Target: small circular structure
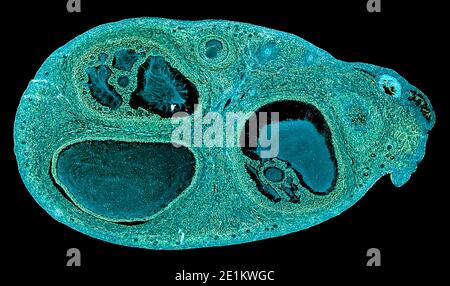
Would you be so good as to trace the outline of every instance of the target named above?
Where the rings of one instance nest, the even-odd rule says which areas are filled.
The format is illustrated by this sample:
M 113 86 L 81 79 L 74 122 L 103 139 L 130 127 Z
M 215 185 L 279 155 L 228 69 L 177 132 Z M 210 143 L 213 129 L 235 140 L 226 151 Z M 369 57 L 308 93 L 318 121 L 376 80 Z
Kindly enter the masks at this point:
M 223 49 L 223 45 L 222 42 L 216 39 L 212 39 L 208 41 L 207 41 L 205 45 L 206 49 L 205 56 L 208 58 L 215 58 L 219 56 Z
M 269 167 L 264 170 L 264 174 L 267 179 L 274 182 L 279 182 L 283 180 L 284 178 L 284 174 L 282 170 L 276 167 Z
M 123 88 L 127 87 L 129 83 L 129 79 L 128 76 L 123 75 L 119 77 L 117 81 L 118 85 Z

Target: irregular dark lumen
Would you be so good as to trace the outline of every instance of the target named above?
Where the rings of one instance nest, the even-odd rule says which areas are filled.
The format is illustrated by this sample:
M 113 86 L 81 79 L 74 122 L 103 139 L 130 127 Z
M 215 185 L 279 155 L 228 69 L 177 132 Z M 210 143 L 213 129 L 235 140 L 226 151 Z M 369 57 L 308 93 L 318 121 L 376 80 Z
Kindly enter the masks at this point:
M 157 56 L 150 56 L 146 61 L 139 69 L 138 76 L 138 85 L 137 89 L 132 95 L 129 103 L 132 108 L 136 109 L 140 107 L 164 117 L 171 117 L 176 111 L 184 111 L 189 113 L 193 113 L 194 104 L 198 102 L 198 93 L 196 89 L 182 74 L 172 67 L 165 61 L 163 57 Z
M 112 73 L 110 69 L 104 65 L 100 65 L 102 66 L 87 68 L 86 72 L 88 76 L 88 83 L 89 89 L 93 98 L 99 103 L 104 106 L 108 107 L 113 110 L 118 109 L 122 103 L 122 98 L 115 90 L 112 86 L 108 84 L 108 80 Z
M 165 207 L 185 189 L 190 185 L 195 169 L 195 160 L 192 153 L 186 147 L 176 148 L 170 144 L 160 143 L 140 143 L 109 141 L 87 141 L 79 143 L 70 146 L 61 153 L 58 159 L 56 168 L 57 176 L 68 192 L 81 207 L 101 216 L 118 221 L 122 221 L 145 218 Z
M 319 193 L 324 193 L 328 192 L 332 185 L 336 175 L 336 167 L 333 161 L 324 136 L 319 133 L 312 123 L 306 120 L 292 120 L 290 121 L 283 121 L 275 124 L 279 124 L 279 152 L 275 157 L 290 163 L 295 170 L 300 173 L 304 183 L 312 189 L 312 191 Z M 268 130 L 271 130 L 270 124 Z
M 125 71 L 131 71 L 132 68 L 136 61 L 144 55 L 140 54 L 132 50 L 126 49 L 125 50 L 121 50 L 116 52 L 114 56 L 113 65 L 116 68 Z

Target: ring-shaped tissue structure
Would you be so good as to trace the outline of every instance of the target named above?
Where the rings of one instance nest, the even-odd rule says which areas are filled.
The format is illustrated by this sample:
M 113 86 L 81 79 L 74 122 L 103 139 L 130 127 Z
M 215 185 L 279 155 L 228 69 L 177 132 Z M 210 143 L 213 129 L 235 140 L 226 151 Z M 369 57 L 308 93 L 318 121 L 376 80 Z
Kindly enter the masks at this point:
M 230 245 L 284 235 L 314 226 L 339 214 L 353 205 L 384 175 L 389 175 L 394 185 L 399 187 L 406 183 L 424 156 L 427 137 L 435 122 L 435 115 L 427 97 L 393 70 L 363 63 L 344 62 L 297 36 L 249 24 L 215 20 L 193 22 L 151 18 L 138 18 L 102 25 L 80 35 L 52 53 L 31 80 L 20 101 L 14 127 L 15 152 L 21 177 L 32 196 L 54 219 L 92 237 L 127 246 L 156 249 L 179 249 Z

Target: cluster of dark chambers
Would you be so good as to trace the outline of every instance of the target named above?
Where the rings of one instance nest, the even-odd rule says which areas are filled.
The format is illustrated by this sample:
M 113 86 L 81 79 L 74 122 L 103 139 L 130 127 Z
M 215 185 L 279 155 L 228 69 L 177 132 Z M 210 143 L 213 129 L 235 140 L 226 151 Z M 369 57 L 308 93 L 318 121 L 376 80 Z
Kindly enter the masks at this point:
M 137 87 L 131 94 L 129 106 L 134 109 L 142 108 L 165 118 L 171 117 L 175 112 L 182 111 L 189 114 L 193 113 L 195 104 L 198 103 L 198 92 L 194 85 L 183 75 L 169 64 L 162 56 L 149 56 L 143 64 L 138 68 L 137 77 Z M 88 87 L 92 97 L 100 104 L 116 111 L 123 103 L 123 98 L 113 85 L 109 83 L 110 78 L 114 72 L 104 62 L 107 57 L 107 54 L 99 54 L 99 60 L 103 63 L 95 67 L 91 67 L 86 70 L 88 77 Z M 112 65 L 115 69 L 119 70 L 125 74 L 130 73 L 135 63 L 145 55 L 142 53 L 138 53 L 132 50 L 120 50 L 114 54 Z M 126 89 L 130 82 L 130 78 L 126 75 L 122 75 L 117 78 L 117 84 L 120 89 Z
M 198 101 L 198 92 L 194 85 L 175 69 L 161 56 L 150 56 L 138 67 L 137 78 L 137 87 L 131 94 L 129 106 L 134 109 L 142 108 L 166 118 L 171 117 L 175 112 L 182 111 L 192 115 L 194 111 L 194 106 Z M 330 130 L 320 111 L 311 105 L 296 101 L 281 101 L 272 103 L 261 108 L 256 112 L 278 112 L 280 121 L 291 120 L 306 120 L 312 123 L 315 127 L 326 139 L 326 143 L 335 166 L 337 166 L 334 156 Z M 122 96 L 117 92 L 115 87 L 108 83 L 113 72 L 105 63 L 106 54 L 101 54 L 99 58 L 101 65 L 87 69 L 88 79 L 88 86 L 92 96 L 98 103 L 116 111 L 123 103 Z M 121 71 L 122 75 L 116 78 L 119 89 L 126 88 L 130 81 L 125 75 L 131 72 L 136 62 L 146 55 L 131 50 L 120 50 L 114 54 L 112 65 L 114 69 Z M 253 159 L 264 163 L 264 159 L 259 157 L 255 147 L 243 147 L 243 153 Z M 260 134 L 249 134 L 249 122 L 247 122 L 243 136 L 245 136 L 245 142 L 256 142 Z M 253 173 L 249 172 L 261 192 L 271 200 L 274 196 L 269 196 L 261 182 Z M 299 171 L 294 168 L 301 182 L 302 177 Z M 251 139 L 250 136 L 257 136 Z

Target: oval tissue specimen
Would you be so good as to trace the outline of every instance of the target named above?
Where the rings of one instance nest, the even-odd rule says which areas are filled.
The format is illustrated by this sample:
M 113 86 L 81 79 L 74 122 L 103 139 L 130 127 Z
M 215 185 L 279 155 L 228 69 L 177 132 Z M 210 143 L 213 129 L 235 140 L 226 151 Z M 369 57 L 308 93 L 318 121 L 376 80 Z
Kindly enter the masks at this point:
M 25 90 L 17 112 L 14 131 L 15 151 L 21 176 L 31 195 L 54 219 L 92 237 L 127 246 L 158 249 L 177 249 L 229 245 L 278 236 L 308 228 L 339 214 L 357 202 L 380 177 L 389 174 L 395 187 L 406 183 L 424 156 L 427 137 L 436 120 L 430 101 L 422 92 L 392 70 L 368 64 L 343 62 L 299 37 L 253 25 L 223 21 L 199 21 L 195 22 L 142 18 L 106 24 L 86 32 L 52 53 Z M 261 143 L 264 128 L 254 134 L 250 132 L 252 113 L 278 112 L 279 118 L 257 126 L 278 126 L 278 153 L 263 157 L 262 146 L 234 146 L 179 143 L 172 136 L 179 126 L 171 118 L 182 111 L 181 121 L 195 124 L 186 130 L 195 129 L 198 114 L 209 113 L 208 122 L 232 114 L 239 115 L 236 131 L 242 138 Z

